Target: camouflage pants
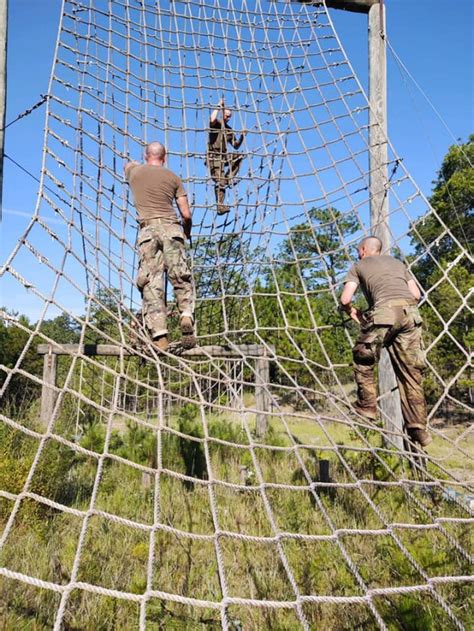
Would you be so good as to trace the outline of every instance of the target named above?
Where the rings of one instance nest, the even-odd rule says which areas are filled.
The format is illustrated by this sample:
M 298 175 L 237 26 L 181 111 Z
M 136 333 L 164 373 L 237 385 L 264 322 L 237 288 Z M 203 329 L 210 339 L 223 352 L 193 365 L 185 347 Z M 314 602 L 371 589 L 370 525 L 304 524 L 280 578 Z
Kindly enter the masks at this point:
M 139 253 L 139 265 L 137 285 L 142 295 L 142 310 L 144 321 L 153 338 L 167 333 L 167 311 L 165 301 L 165 281 L 164 274 L 166 270 L 173 287 L 178 308 L 181 315 L 193 316 L 194 310 L 194 290 L 192 276 L 186 258 L 184 235 L 181 225 L 178 221 L 154 219 L 139 230 L 137 241 Z
M 359 337 L 353 349 L 354 369 L 355 379 L 357 386 L 358 406 L 372 411 L 376 410 L 377 392 L 374 374 L 374 369 L 379 360 L 381 348 L 386 346 L 394 370 L 400 395 L 402 412 L 405 428 L 426 428 L 427 420 L 426 404 L 422 384 L 422 372 L 425 367 L 425 361 L 422 340 L 422 320 L 416 306 L 395 301 L 389 305 L 385 305 L 365 314 Z
M 234 177 L 238 174 L 242 160 L 244 159 L 244 155 L 239 153 L 229 153 L 231 154 L 219 155 L 208 154 L 207 161 L 211 177 L 215 184 L 216 202 L 221 205 L 225 202 L 225 191 L 230 185 Z

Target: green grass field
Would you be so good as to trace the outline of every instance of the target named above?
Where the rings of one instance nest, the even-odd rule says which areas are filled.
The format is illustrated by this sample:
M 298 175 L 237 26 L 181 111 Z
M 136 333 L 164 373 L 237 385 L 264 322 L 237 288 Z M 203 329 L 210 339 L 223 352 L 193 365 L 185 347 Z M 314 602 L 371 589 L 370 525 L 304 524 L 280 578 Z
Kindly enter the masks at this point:
M 207 418 L 210 437 L 233 444 L 208 441 L 208 457 L 204 449 L 202 427 L 193 405 L 174 412 L 168 427 L 161 430 L 161 475 L 156 476 L 129 465 L 134 462 L 157 470 L 157 433 L 117 417 L 108 451 L 124 460 L 105 459 L 95 504 L 98 513 L 90 514 L 81 555 L 76 555 L 83 517 L 55 509 L 27 497 L 22 500 L 0 558 L 2 567 L 60 585 L 68 584 L 77 561 L 75 580 L 138 595 L 149 589 L 217 603 L 222 599 L 222 575 L 230 596 L 263 600 L 295 601 L 295 592 L 288 575 L 288 568 L 300 594 L 326 596 L 363 596 L 368 589 L 425 584 L 427 576 L 468 574 L 471 566 L 459 549 L 470 550 L 468 523 L 445 522 L 445 528 L 415 529 L 399 525 L 433 524 L 437 517 L 467 517 L 461 505 L 448 501 L 439 490 L 428 490 L 419 485 L 379 485 L 410 476 L 410 469 L 401 458 L 385 452 L 357 451 L 366 444 L 349 427 L 333 422 L 320 425 L 314 420 L 289 414 L 285 420 L 293 438 L 289 438 L 281 418 L 273 417 L 265 442 L 276 447 L 304 444 L 290 451 L 267 449 L 258 445 L 250 449 L 245 423 L 253 430 L 254 416 L 216 415 Z M 29 490 L 71 508 L 86 511 L 90 505 L 98 461 L 51 440 L 46 443 Z M 59 594 L 2 576 L 0 580 L 0 628 L 41 631 L 52 628 L 60 598 Z M 138 629 L 139 604 L 74 588 L 67 601 L 64 630 Z M 389 629 L 450 629 L 452 624 L 441 605 L 427 591 L 374 597 L 372 603 Z M 167 599 L 150 598 L 146 606 L 147 629 L 221 629 L 220 610 L 175 603 Z M 36 440 L 3 425 L 0 488 L 13 494 L 21 491 L 37 448 Z M 368 605 L 325 603 L 305 603 L 304 614 L 312 629 L 374 629 L 379 627 Z M 278 609 L 232 605 L 227 612 L 230 628 L 290 630 L 301 628 L 294 608 Z M 465 584 L 448 583 L 436 589 L 467 629 L 472 622 Z M 318 482 L 320 460 L 329 460 L 331 481 L 348 483 L 366 479 L 364 484 L 333 488 L 308 487 L 309 481 Z M 92 425 L 82 438 L 81 445 L 101 454 L 105 435 L 104 427 Z M 436 439 L 429 451 L 449 467 L 455 461 L 448 442 Z M 13 507 L 13 498 L 0 498 L 1 524 L 4 528 Z M 283 536 L 279 547 L 273 538 L 277 533 L 323 535 L 325 539 L 307 540 Z M 380 433 L 364 431 L 365 440 L 374 447 L 382 446 Z M 453 441 L 460 437 L 464 428 L 453 427 L 446 430 Z M 157 526 L 152 556 L 149 529 L 157 517 Z M 430 464 L 427 470 L 437 479 L 442 477 L 438 467 Z M 358 529 L 358 533 L 334 535 L 338 529 Z M 119 523 L 106 515 L 122 517 L 136 524 Z M 239 539 L 236 534 L 267 538 L 259 540 Z M 216 482 L 209 487 L 209 464 Z M 146 576 L 153 555 L 151 583 Z M 216 552 L 216 543 L 222 556 L 220 569 Z M 293 486 L 261 486 L 261 482 Z M 216 539 L 216 514 L 221 535 Z M 191 476 L 195 481 L 179 478 L 176 474 Z M 244 485 L 238 489 L 218 482 Z M 181 437 L 169 430 L 176 429 L 188 437 Z M 363 531 L 384 530 L 378 535 Z M 208 535 L 199 540 L 189 535 Z M 67 422 L 61 432 L 68 435 Z

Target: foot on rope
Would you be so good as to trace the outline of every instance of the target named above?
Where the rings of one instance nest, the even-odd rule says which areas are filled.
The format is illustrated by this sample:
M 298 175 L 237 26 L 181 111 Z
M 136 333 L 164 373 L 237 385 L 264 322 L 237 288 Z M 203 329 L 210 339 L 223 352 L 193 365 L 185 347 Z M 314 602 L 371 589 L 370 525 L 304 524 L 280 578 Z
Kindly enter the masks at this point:
M 194 327 L 192 318 L 188 316 L 182 316 L 181 319 L 180 324 L 182 336 L 182 344 L 183 348 L 187 349 L 194 348 L 197 342 L 194 332 Z
M 228 205 L 222 204 L 218 204 L 217 207 L 217 214 L 220 215 L 226 214 L 230 212 L 230 206 Z
M 420 428 L 407 428 L 407 432 L 409 437 L 412 442 L 417 443 L 423 448 L 429 445 L 433 440 L 429 433 L 425 430 Z
M 356 413 L 364 417 L 373 421 L 377 421 L 377 410 L 376 408 L 368 407 L 363 407 L 359 406 L 357 403 L 353 406 Z
M 152 342 L 153 346 L 154 349 L 159 352 L 164 352 L 168 350 L 169 344 L 167 335 L 161 335 L 161 336 L 154 338 Z

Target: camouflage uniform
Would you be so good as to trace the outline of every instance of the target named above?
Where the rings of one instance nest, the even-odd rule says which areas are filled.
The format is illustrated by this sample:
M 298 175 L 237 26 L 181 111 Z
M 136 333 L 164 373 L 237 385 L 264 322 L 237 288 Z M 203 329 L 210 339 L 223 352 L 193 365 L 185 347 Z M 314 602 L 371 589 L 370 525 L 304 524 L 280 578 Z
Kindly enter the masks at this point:
M 381 348 L 386 346 L 397 379 L 405 428 L 415 428 L 426 429 L 427 421 L 427 409 L 422 384 L 422 372 L 425 367 L 425 360 L 422 339 L 422 320 L 416 305 L 410 301 L 401 299 L 391 301 L 364 313 L 359 337 L 353 349 L 354 369 L 358 399 L 357 407 L 362 411 L 375 412 L 377 402 L 377 391 L 373 369 L 379 360 Z
M 215 193 L 218 206 L 223 206 L 225 199 L 225 191 L 232 183 L 233 178 L 238 174 L 244 155 L 236 152 L 230 153 L 227 152 L 227 143 L 238 149 L 243 141 L 243 136 L 238 140 L 231 128 L 223 124 L 219 119 L 210 124 L 210 128 L 207 157 L 207 164 L 209 168 L 210 174 L 215 184 Z
M 137 243 L 139 251 L 139 265 L 137 285 L 142 295 L 142 310 L 144 321 L 153 338 L 167 334 L 167 311 L 165 301 L 165 282 L 164 275 L 165 269 L 173 286 L 177 304 L 181 315 L 192 317 L 194 312 L 194 290 L 191 272 L 186 260 L 185 239 L 182 227 L 178 220 L 168 219 L 150 219 L 142 223 L 138 234 Z

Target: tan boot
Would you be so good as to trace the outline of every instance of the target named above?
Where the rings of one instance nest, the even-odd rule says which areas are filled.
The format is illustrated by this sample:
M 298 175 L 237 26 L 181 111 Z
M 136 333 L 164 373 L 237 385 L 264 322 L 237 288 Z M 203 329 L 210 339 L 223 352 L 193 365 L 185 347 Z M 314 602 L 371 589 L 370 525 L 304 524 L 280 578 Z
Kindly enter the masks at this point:
M 194 332 L 194 328 L 193 319 L 188 316 L 182 316 L 181 319 L 180 324 L 182 336 L 182 344 L 184 348 L 192 348 L 196 346 L 197 341 Z
M 163 335 L 153 339 L 153 347 L 159 352 L 167 351 L 169 346 L 168 338 L 167 335 Z
M 375 408 L 363 407 L 360 406 L 356 403 L 354 406 L 355 411 L 360 415 L 375 421 L 377 418 L 377 409 Z
M 410 438 L 413 442 L 418 443 L 423 447 L 428 446 L 433 440 L 429 433 L 425 430 L 420 428 L 408 428 L 407 431 Z
M 223 204 L 219 204 L 217 207 L 217 214 L 220 215 L 226 214 L 229 213 L 230 210 L 230 206 Z

